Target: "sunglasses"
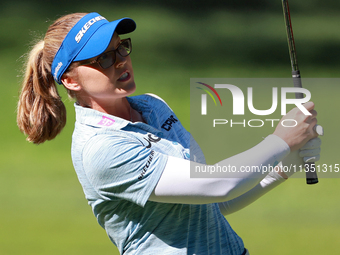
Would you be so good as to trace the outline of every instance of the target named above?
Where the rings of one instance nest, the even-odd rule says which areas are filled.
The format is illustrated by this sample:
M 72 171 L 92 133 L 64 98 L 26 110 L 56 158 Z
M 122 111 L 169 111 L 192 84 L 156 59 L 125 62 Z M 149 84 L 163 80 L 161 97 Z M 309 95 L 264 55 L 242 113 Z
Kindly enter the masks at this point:
M 132 48 L 131 40 L 132 39 L 128 38 L 123 40 L 122 40 L 116 49 L 111 51 L 105 52 L 97 57 L 96 59 L 88 62 L 81 63 L 80 65 L 88 65 L 96 63 L 98 63 L 101 68 L 106 69 L 112 66 L 116 61 L 116 53 L 123 57 L 130 55 Z

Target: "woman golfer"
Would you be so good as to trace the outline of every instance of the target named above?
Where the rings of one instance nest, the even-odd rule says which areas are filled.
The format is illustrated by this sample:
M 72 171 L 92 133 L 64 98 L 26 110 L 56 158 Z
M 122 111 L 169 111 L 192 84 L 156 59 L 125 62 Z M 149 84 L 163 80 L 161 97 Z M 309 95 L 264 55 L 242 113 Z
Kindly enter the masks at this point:
M 132 49 L 131 40 L 122 36 L 135 30 L 136 25 L 132 19 L 124 18 L 110 22 L 97 13 L 77 13 L 62 17 L 50 26 L 43 40 L 36 44 L 29 56 L 18 107 L 18 125 L 29 141 L 38 144 L 56 137 L 66 123 L 66 110 L 57 92 L 56 83 L 63 85 L 75 100 L 76 121 L 72 142 L 72 157 L 75 169 L 89 204 L 100 225 L 105 229 L 110 239 L 118 248 L 121 254 L 208 254 L 239 255 L 248 253 L 241 238 L 232 229 L 223 215 L 239 210 L 285 180 L 288 176 L 281 171 L 281 164 L 291 164 L 302 165 L 304 156 L 318 158 L 320 143 L 313 129 L 317 122 L 313 102 L 303 105 L 312 114 L 306 117 L 299 109 L 293 109 L 283 118 L 296 119 L 297 127 L 287 129 L 279 125 L 274 132 L 253 148 L 218 163 L 237 167 L 269 165 L 274 167 L 280 162 L 275 171 L 268 173 L 243 173 L 241 177 L 235 178 L 227 173 L 223 178 L 190 178 L 190 160 L 204 165 L 202 153 L 198 146 L 190 144 L 190 134 L 183 127 L 175 114 L 163 100 L 152 94 L 129 97 L 136 89 L 130 54 Z M 171 128 L 164 128 L 164 123 L 172 121 Z

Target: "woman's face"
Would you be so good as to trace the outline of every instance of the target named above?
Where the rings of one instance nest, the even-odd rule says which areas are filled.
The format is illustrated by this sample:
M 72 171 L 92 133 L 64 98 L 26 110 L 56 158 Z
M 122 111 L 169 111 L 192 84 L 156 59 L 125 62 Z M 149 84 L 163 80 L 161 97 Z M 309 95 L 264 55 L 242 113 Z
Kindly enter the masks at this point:
M 111 66 L 106 69 L 101 68 L 98 63 L 87 65 L 82 65 L 77 68 L 77 80 L 79 87 L 80 85 L 79 94 L 80 98 L 84 100 L 84 102 L 89 103 L 93 100 L 100 104 L 106 104 L 112 102 L 113 99 L 121 98 L 132 94 L 136 89 L 135 85 L 132 65 L 130 56 L 123 57 L 116 52 L 116 62 Z M 105 52 L 115 50 L 121 41 L 118 35 L 115 33 L 108 47 Z M 92 59 L 98 58 L 96 57 Z

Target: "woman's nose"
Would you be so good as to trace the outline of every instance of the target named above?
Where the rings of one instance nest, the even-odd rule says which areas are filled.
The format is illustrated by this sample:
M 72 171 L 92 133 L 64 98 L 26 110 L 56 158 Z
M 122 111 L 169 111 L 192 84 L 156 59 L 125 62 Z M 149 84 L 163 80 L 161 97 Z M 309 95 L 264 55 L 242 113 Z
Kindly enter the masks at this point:
M 116 60 L 115 64 L 114 64 L 116 68 L 118 68 L 125 64 L 127 60 L 127 57 L 124 57 L 119 54 L 116 52 Z

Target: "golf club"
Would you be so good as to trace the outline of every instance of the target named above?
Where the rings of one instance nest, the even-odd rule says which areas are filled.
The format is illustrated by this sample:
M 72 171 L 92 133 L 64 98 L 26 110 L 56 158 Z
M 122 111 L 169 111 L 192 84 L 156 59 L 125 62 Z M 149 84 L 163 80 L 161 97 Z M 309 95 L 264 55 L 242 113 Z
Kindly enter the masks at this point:
M 295 87 L 302 88 L 302 85 L 300 73 L 297 60 L 296 50 L 292 27 L 289 7 L 288 0 L 282 0 L 283 10 L 286 27 L 288 44 L 292 70 L 292 75 L 294 86 Z M 306 180 L 307 184 L 314 184 L 318 183 L 318 177 L 316 171 L 315 164 L 314 162 L 310 162 L 305 164 Z M 295 97 L 299 99 L 304 97 L 302 93 L 295 93 Z

